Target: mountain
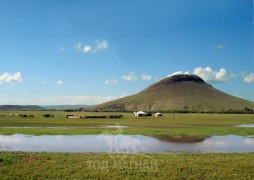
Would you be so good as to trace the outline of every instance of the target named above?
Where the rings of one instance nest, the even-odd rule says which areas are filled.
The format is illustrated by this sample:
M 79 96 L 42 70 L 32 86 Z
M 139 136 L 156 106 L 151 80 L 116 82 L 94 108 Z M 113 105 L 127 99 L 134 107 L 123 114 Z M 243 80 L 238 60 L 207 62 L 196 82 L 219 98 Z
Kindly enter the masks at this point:
M 0 105 L 0 110 L 44 110 L 42 107 L 35 105 Z
M 45 106 L 47 105 L 43 106 L 42 107 L 49 110 L 82 110 L 80 109 L 87 110 L 92 110 L 96 107 L 92 105 L 49 105 Z
M 147 111 L 177 111 L 200 112 L 236 112 L 244 110 L 253 112 L 254 108 L 254 102 L 249 101 L 229 95 L 215 88 L 208 84 L 202 79 L 195 75 L 188 75 L 182 74 L 165 78 L 150 86 L 137 94 L 118 99 L 113 101 L 101 104 L 96 107 L 98 111 L 136 111 L 140 110 Z

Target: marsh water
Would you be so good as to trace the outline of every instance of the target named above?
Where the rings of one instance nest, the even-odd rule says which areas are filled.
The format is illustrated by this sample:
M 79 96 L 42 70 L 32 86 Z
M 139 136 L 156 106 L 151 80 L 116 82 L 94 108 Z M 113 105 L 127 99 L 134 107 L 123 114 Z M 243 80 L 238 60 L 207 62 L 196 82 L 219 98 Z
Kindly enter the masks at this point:
M 179 152 L 254 152 L 254 137 L 245 137 L 233 135 L 221 136 L 214 136 L 204 139 L 201 138 L 195 139 L 186 138 L 180 139 L 165 137 L 154 137 L 138 135 L 49 135 L 35 136 L 29 135 L 15 134 L 13 135 L 0 135 L 0 150 L 5 151 L 20 151 L 43 152 L 94 152 L 139 153 L 156 153 Z
M 241 124 L 236 126 L 237 127 L 243 127 L 250 128 L 254 128 L 254 124 Z

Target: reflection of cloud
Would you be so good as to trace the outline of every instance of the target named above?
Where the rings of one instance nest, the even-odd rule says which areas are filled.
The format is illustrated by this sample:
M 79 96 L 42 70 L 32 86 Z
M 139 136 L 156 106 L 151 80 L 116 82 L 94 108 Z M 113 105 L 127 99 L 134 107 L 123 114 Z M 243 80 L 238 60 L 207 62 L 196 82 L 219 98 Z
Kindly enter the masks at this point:
M 63 136 L 59 135 L 57 137 L 56 135 L 56 140 L 61 141 L 63 140 Z
M 244 144 L 249 145 L 254 145 L 254 138 L 248 138 L 244 140 Z
M 225 147 L 231 144 L 231 142 L 226 140 L 215 140 L 211 142 L 213 145 Z
M 223 148 L 222 147 L 224 148 L 228 146 L 232 145 L 232 141 L 228 140 L 224 139 L 226 140 L 218 139 L 208 139 L 204 141 L 205 146 L 211 147 L 215 148 L 213 147 L 219 147 Z
M 21 141 L 21 139 L 20 138 L 16 138 L 11 136 L 6 136 L 0 135 L 0 144 L 3 143 L 20 143 Z

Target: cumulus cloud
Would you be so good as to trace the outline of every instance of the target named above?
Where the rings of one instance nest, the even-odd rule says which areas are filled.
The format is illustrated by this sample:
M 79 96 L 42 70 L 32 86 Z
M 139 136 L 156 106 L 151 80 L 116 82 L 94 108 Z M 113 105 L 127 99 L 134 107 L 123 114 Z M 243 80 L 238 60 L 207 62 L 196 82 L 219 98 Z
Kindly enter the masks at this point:
M 128 75 L 122 76 L 122 80 L 123 79 L 127 81 L 133 81 L 137 80 L 137 77 L 134 72 L 132 72 Z
M 92 47 L 89 45 L 84 45 L 83 50 L 81 50 L 85 53 L 89 53 L 93 51 Z
M 173 75 L 186 74 L 190 74 L 189 71 L 184 71 L 186 72 L 181 71 L 177 71 L 173 73 L 168 75 L 167 77 L 173 76 Z
M 22 76 L 21 72 L 17 72 L 13 74 L 5 73 L 1 75 L 0 76 L 0 84 L 4 83 L 4 82 L 8 83 L 21 82 L 23 80 L 23 76 Z
M 200 67 L 194 69 L 192 75 L 193 73 L 194 74 L 202 78 L 205 82 L 214 84 L 218 83 L 222 83 L 227 82 L 235 78 L 236 75 L 232 74 L 233 73 L 228 73 L 226 69 L 224 68 L 222 68 L 218 71 L 211 69 L 213 68 L 208 67 L 204 68 Z M 184 71 L 186 72 L 181 71 L 177 71 L 173 73 L 168 75 L 167 77 L 174 76 L 172 75 L 187 74 L 191 74 L 189 71 Z
M 152 79 L 152 75 L 148 75 L 144 74 L 142 75 L 141 76 L 142 80 L 148 81 Z
M 63 81 L 61 80 L 59 80 L 54 83 L 57 85 L 63 85 Z
M 222 68 L 218 71 L 211 69 L 213 68 L 208 67 L 204 68 L 200 67 L 194 69 L 193 74 L 194 74 L 200 77 L 205 81 L 208 83 L 220 83 L 227 82 L 231 80 L 235 77 L 235 75 L 231 73 L 229 74 L 226 70 L 225 68 Z
M 224 45 L 223 44 L 219 44 L 219 45 L 214 46 L 214 49 L 223 49 L 224 47 Z
M 250 74 L 244 77 L 243 81 L 246 83 L 250 83 L 254 82 L 254 73 L 250 73 Z
M 113 85 L 118 83 L 118 80 L 114 79 L 111 78 L 111 79 L 106 80 L 105 83 L 107 85 Z
M 91 44 L 85 44 L 82 42 L 76 42 L 78 43 L 74 44 L 74 48 L 86 54 L 93 53 L 91 54 L 96 53 L 101 50 L 107 50 L 108 46 L 108 41 L 106 40 L 97 40 L 95 41 Z

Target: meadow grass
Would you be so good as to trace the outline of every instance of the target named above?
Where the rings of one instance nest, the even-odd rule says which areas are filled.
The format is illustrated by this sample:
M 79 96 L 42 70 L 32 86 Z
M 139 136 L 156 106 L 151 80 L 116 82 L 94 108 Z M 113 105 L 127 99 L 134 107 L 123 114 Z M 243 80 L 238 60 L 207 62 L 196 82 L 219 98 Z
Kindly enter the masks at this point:
M 235 127 L 236 125 L 243 124 L 254 124 L 254 115 L 252 114 L 196 114 L 164 114 L 164 118 L 146 117 L 136 117 L 131 113 L 120 113 L 124 115 L 122 119 L 67 119 L 66 116 L 67 112 L 59 111 L 48 112 L 40 111 L 2 111 L 1 114 L 6 114 L 6 117 L 0 117 L 0 134 L 8 135 L 13 134 L 49 135 L 54 135 L 61 134 L 65 135 L 92 134 L 108 133 L 113 134 L 116 132 L 116 128 L 107 128 L 106 125 L 118 125 L 127 126 L 127 128 L 123 128 L 123 134 L 142 135 L 154 136 L 155 135 L 165 135 L 177 137 L 184 136 L 193 136 L 206 137 L 214 135 L 226 135 L 230 134 L 241 135 L 254 135 L 253 128 L 245 128 Z M 113 113 L 76 112 L 75 114 L 79 114 L 83 116 L 92 114 L 99 115 L 108 115 Z M 7 114 L 33 114 L 35 118 L 25 118 L 14 116 L 10 116 Z M 54 114 L 55 118 L 44 118 L 43 115 L 49 113 Z M 60 127 L 58 128 L 46 128 L 48 127 Z M 24 127 L 31 127 L 29 128 L 22 128 Z
M 0 152 L 0 175 L 1 179 L 254 179 L 254 153 L 219 153 L 221 154 L 211 153 L 200 154 L 192 153 L 168 154 L 118 154 L 96 153 L 36 153 L 14 152 L 12 153 Z
M 19 152 L 0 152 L 0 179 L 254 179 L 254 153 L 186 153 L 164 154 L 119 154 L 97 153 L 41 153 Z M 6 114 L 6 117 L 0 117 L 0 134 L 21 134 L 44 135 L 53 135 L 64 134 L 68 135 L 79 134 L 95 134 L 108 133 L 113 134 L 117 132 L 115 128 L 102 127 L 105 125 L 119 125 L 128 126 L 128 128 L 123 128 L 123 134 L 148 135 L 148 136 L 165 135 L 175 137 L 187 136 L 204 137 L 215 135 L 226 135 L 230 134 L 241 135 L 254 135 L 254 128 L 240 128 L 235 126 L 241 124 L 254 124 L 254 115 L 220 114 L 164 114 L 163 118 L 148 117 L 144 118 L 134 117 L 133 113 L 121 113 L 125 116 L 120 119 L 67 119 L 65 114 L 80 114 L 83 116 L 92 114 L 99 115 L 107 115 L 113 113 L 93 113 L 89 112 L 75 113 L 69 113 L 61 111 L 48 112 L 40 111 L 2 111 L 0 114 Z M 33 114 L 35 118 L 24 118 L 13 116 L 7 114 Z M 47 113 L 54 114 L 54 118 L 45 119 L 42 115 Z M 63 128 L 46 128 L 50 126 Z M 24 127 L 35 127 L 33 128 L 22 128 Z

